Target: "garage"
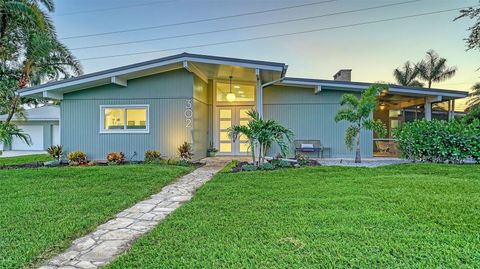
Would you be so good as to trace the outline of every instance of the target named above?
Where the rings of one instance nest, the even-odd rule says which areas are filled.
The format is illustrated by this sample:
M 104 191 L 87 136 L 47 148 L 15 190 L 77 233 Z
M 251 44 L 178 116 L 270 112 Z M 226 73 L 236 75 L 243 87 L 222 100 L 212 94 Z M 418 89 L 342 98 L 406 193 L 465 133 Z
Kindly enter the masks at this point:
M 14 150 L 44 150 L 44 130 L 43 132 L 44 126 L 42 125 L 18 125 L 18 126 L 24 133 L 29 135 L 31 140 L 31 145 L 26 144 L 23 140 L 20 139 L 15 137 L 12 142 L 11 149 Z
M 24 133 L 29 135 L 32 143 L 29 145 L 19 138 L 14 137 L 10 146 L 0 147 L 0 150 L 9 151 L 44 151 L 52 145 L 56 145 L 60 144 L 60 130 L 59 126 L 60 116 L 60 111 L 59 106 L 51 105 L 41 107 L 33 108 L 25 110 L 26 114 L 26 119 L 17 119 L 16 116 L 11 121 L 19 127 Z M 0 121 L 5 119 L 8 115 L 0 115 Z

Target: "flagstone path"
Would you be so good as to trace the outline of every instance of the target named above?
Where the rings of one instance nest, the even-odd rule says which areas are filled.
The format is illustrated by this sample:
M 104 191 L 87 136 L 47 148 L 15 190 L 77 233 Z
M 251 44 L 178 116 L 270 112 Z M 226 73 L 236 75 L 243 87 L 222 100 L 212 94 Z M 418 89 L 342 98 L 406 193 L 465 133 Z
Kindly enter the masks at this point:
M 98 268 L 105 265 L 130 248 L 136 239 L 150 230 L 185 202 L 191 199 L 197 189 L 209 180 L 227 164 L 230 160 L 222 158 L 206 158 L 205 165 L 182 177 L 171 184 L 165 187 L 158 193 L 117 214 L 115 218 L 97 227 L 96 231 L 74 241 L 71 247 L 61 254 L 49 260 L 40 269 L 83 269 Z

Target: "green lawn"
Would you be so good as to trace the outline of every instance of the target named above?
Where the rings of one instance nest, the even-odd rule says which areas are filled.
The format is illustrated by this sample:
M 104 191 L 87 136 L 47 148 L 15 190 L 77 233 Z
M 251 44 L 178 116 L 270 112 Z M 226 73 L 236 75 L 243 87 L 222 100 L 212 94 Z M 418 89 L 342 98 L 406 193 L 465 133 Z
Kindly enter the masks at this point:
M 90 167 L 77 167 L 0 170 L 0 268 L 13 268 L 26 267 L 38 264 L 42 261 L 68 247 L 73 240 L 85 234 L 114 216 L 115 214 L 148 196 L 161 190 L 161 188 L 177 177 L 191 170 L 193 168 L 172 166 L 150 165 L 122 165 L 124 166 Z
M 412 164 L 375 168 L 318 167 L 267 172 L 227 173 L 219 174 L 202 188 L 191 201 L 175 212 L 147 235 L 139 240 L 128 253 L 110 265 L 109 268 L 324 268 L 477 268 L 480 263 L 480 165 L 444 165 Z
M 44 162 L 52 160 L 52 158 L 47 154 L 32 154 L 34 155 L 29 155 L 13 157 L 0 157 L 0 165 L 12 165 L 27 164 L 37 162 Z

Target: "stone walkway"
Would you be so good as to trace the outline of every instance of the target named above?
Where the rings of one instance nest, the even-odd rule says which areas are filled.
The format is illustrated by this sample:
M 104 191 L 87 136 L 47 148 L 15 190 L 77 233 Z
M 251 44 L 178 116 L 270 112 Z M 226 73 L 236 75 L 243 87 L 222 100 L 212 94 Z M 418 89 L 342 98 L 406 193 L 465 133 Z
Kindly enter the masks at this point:
M 48 261 L 41 269 L 66 268 L 75 269 L 98 268 L 110 262 L 129 248 L 136 239 L 150 230 L 185 202 L 191 199 L 197 189 L 209 180 L 229 162 L 229 159 L 219 158 L 209 158 L 205 160 L 205 165 L 186 175 L 180 178 L 173 183 L 163 188 L 162 191 L 139 203 L 117 214 L 115 218 L 99 226 L 96 231 L 74 241 L 71 247 L 61 254 Z

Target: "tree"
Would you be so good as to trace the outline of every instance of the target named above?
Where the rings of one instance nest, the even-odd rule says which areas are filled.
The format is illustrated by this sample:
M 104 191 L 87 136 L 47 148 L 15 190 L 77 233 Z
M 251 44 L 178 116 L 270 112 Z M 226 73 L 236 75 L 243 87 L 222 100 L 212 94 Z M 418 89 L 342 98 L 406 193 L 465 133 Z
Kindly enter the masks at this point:
M 257 111 L 252 110 L 247 112 L 248 116 L 253 119 L 246 125 L 237 125 L 230 127 L 228 131 L 231 138 L 236 141 L 240 135 L 245 136 L 248 140 L 253 162 L 258 166 L 264 163 L 266 154 L 271 146 L 275 143 L 279 146 L 282 156 L 286 156 L 289 150 L 289 143 L 291 143 L 293 139 L 293 132 L 289 129 L 284 127 L 275 121 L 273 120 L 264 120 Z
M 352 124 L 347 128 L 345 136 L 345 144 L 349 150 L 353 150 L 353 140 L 356 139 L 356 146 L 355 163 L 361 163 L 360 142 L 360 135 L 362 129 L 374 131 L 381 136 L 383 136 L 387 133 L 384 124 L 379 120 L 373 120 L 371 117 L 372 113 L 377 109 L 377 98 L 382 90 L 387 87 L 384 86 L 373 84 L 361 94 L 360 98 L 358 98 L 353 94 L 346 94 L 342 95 L 340 103 L 342 107 L 337 112 L 335 116 L 335 122 L 346 121 Z
M 480 49 L 480 8 L 468 7 L 470 8 L 460 10 L 460 16 L 457 17 L 453 20 L 455 21 L 459 19 L 464 18 L 475 19 L 474 25 L 470 27 L 467 29 L 471 32 L 470 33 L 468 37 L 464 39 L 466 43 L 467 47 L 467 50 L 476 49 Z
M 419 71 L 417 67 L 409 61 L 408 61 L 404 63 L 403 67 L 397 68 L 394 70 L 393 74 L 397 84 L 400 85 L 404 86 L 419 87 L 423 87 L 423 83 L 422 83 L 415 79 L 419 76 Z
M 472 86 L 471 90 L 473 91 L 469 94 L 470 99 L 467 102 L 468 108 L 466 109 L 470 109 L 474 107 L 480 107 L 480 83 L 476 83 Z
M 444 81 L 451 78 L 456 74 L 457 68 L 455 67 L 447 67 L 446 62 L 448 61 L 444 58 L 441 58 L 434 50 L 430 50 L 426 52 L 426 56 L 424 60 L 417 64 L 418 71 L 421 78 L 427 82 L 429 88 L 431 89 L 432 83 L 436 83 Z
M 28 134 L 24 134 L 23 131 L 13 124 L 7 124 L 3 122 L 0 122 L 0 142 L 4 145 L 10 146 L 12 143 L 14 137 L 16 137 L 24 141 L 27 145 L 31 145 L 31 140 L 29 135 Z

